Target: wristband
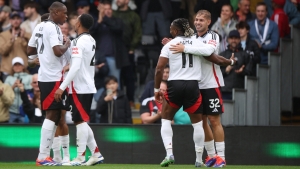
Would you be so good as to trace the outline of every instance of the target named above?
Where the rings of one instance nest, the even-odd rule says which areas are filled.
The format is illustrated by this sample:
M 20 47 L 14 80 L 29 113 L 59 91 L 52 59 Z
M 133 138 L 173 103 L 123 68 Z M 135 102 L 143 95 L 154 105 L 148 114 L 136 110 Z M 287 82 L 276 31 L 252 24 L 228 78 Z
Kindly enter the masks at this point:
M 233 66 L 234 64 L 234 60 L 233 59 L 229 59 L 231 60 L 231 64 L 229 65 Z
M 160 91 L 160 89 L 154 88 L 154 93 L 156 93 Z

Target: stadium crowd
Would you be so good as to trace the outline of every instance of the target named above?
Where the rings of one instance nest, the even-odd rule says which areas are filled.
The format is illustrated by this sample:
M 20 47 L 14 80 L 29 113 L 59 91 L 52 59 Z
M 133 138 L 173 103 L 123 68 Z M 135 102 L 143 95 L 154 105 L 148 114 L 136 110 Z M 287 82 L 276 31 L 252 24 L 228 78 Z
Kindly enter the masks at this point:
M 232 88 L 244 88 L 244 76 L 256 76 L 256 64 L 268 64 L 268 52 L 277 52 L 279 48 L 279 38 L 290 38 L 290 26 L 300 24 L 300 14 L 299 10 L 300 0 L 259 0 L 255 1 L 245 0 L 119 0 L 60 0 L 68 7 L 68 22 L 60 26 L 63 34 L 72 40 L 77 36 L 74 30 L 74 25 L 78 16 L 85 13 L 91 14 L 94 18 L 95 24 L 90 31 L 96 41 L 95 83 L 97 91 L 94 96 L 91 112 L 91 122 L 110 123 L 132 123 L 131 108 L 135 107 L 135 102 L 140 101 L 141 105 L 140 113 L 143 123 L 159 123 L 161 106 L 153 100 L 154 76 L 154 71 L 162 45 L 161 42 L 163 38 L 170 37 L 169 29 L 171 21 L 180 17 L 188 18 L 191 26 L 193 24 L 194 16 L 198 10 L 205 9 L 211 12 L 212 22 L 210 29 L 218 33 L 220 38 L 219 55 L 229 59 L 233 52 L 238 60 L 238 64 L 221 68 L 226 86 L 222 88 L 223 99 L 232 99 Z M 48 13 L 48 8 L 55 0 L 0 0 L 0 123 L 15 123 L 42 122 L 44 113 L 41 109 L 37 73 L 40 66 L 32 67 L 28 66 L 28 56 L 26 52 L 27 44 L 36 25 L 41 22 L 41 15 Z M 145 84 L 144 91 L 140 97 L 135 94 L 137 85 Z M 180 124 L 190 123 L 189 119 L 184 121 L 186 115 L 182 112 L 175 115 L 184 122 L 176 122 Z M 163 80 L 167 80 L 169 68 L 165 67 Z M 162 84 L 160 89 L 165 90 L 166 86 Z M 250 10 L 252 5 L 254 10 Z

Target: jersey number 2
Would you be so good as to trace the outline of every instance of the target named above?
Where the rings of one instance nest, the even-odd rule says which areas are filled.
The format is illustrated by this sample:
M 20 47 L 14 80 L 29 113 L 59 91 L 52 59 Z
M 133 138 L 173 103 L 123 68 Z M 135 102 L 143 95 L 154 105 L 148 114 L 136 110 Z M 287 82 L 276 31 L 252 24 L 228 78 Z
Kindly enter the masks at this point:
M 182 68 L 186 68 L 186 56 L 187 54 L 186 53 L 182 53 Z M 193 55 L 192 54 L 188 54 L 189 60 L 189 67 L 193 67 Z
M 95 53 L 94 56 L 93 55 L 92 59 L 90 63 L 90 66 L 95 66 Z M 95 49 L 95 45 L 93 45 L 92 51 L 96 50 Z

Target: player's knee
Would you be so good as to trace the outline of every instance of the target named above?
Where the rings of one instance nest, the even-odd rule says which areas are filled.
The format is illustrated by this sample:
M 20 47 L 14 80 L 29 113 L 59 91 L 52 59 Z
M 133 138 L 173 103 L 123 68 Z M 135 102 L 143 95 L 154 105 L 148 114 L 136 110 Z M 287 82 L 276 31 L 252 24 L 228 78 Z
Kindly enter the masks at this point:
M 211 125 L 213 127 L 221 125 L 221 124 L 219 116 L 210 116 L 208 117 Z
M 63 118 L 61 117 L 58 123 L 59 126 L 62 126 L 66 124 L 65 118 Z

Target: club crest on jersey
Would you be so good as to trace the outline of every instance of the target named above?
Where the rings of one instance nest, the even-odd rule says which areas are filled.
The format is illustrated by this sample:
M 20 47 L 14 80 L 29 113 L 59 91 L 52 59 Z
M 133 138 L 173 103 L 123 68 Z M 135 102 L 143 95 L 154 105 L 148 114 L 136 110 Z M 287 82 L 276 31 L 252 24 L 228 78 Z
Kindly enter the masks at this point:
M 206 40 L 204 40 L 203 43 L 206 44 Z
M 78 49 L 78 47 L 72 47 L 72 54 L 79 54 Z
M 216 41 L 212 39 L 208 41 L 208 44 L 212 44 L 212 45 L 216 46 Z

